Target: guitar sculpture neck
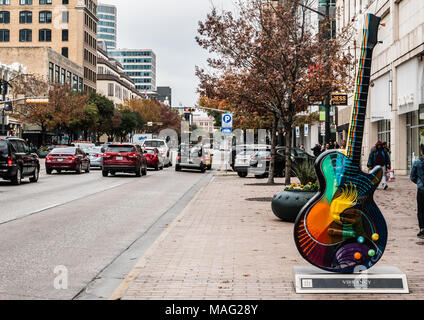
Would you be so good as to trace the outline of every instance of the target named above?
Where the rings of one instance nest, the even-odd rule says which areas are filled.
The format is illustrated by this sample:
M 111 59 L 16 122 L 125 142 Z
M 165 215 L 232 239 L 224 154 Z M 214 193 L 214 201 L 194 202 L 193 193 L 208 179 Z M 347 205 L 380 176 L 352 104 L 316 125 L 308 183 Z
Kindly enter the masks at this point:
M 362 150 L 363 136 L 369 89 L 371 70 L 371 66 L 373 50 L 377 42 L 377 34 L 381 18 L 371 14 L 367 14 L 365 17 L 365 27 L 363 31 L 363 40 L 359 64 L 356 81 L 356 87 L 354 96 L 354 100 L 348 137 L 346 154 L 349 159 L 351 159 L 353 164 L 359 166 Z

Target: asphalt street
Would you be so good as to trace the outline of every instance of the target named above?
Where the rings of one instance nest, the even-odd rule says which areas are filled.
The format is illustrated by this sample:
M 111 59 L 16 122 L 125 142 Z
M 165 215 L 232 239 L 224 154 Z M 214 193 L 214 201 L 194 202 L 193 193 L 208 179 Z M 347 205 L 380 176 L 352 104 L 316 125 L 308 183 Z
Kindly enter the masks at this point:
M 106 178 L 102 177 L 100 170 L 93 170 L 89 173 L 80 175 L 69 173 L 48 175 L 42 174 L 38 183 L 23 182 L 22 186 L 13 186 L 8 182 L 0 180 L 0 299 L 82 299 L 93 298 L 106 299 L 119 284 L 141 255 L 162 231 L 211 177 L 209 173 L 202 174 L 195 171 L 176 172 L 173 167 L 160 171 L 148 171 L 148 176 L 139 178 L 124 174 Z M 55 284 L 61 283 L 59 290 Z

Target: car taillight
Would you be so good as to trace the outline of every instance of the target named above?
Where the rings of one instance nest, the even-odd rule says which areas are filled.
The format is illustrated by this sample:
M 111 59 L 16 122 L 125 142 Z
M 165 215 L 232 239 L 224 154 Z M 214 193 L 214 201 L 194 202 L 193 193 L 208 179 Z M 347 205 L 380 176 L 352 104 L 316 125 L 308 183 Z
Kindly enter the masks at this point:
M 46 161 L 50 161 L 54 159 L 50 156 L 48 156 L 47 158 L 46 156 Z
M 265 160 L 271 160 L 271 157 L 265 157 Z
M 112 156 L 110 154 L 106 153 L 104 154 L 103 155 L 103 159 L 108 159 Z
M 72 161 L 76 160 L 76 157 L 74 156 L 68 156 L 68 159 Z
M 180 155 L 178 155 L 177 158 L 178 162 L 181 158 Z
M 204 162 L 204 158 L 202 156 L 200 160 L 202 162 Z
M 129 153 L 128 156 L 130 158 L 137 158 L 137 154 L 135 153 Z
M 13 161 L 12 157 L 9 156 L 7 162 L 7 163 L 10 167 L 13 163 Z
M 94 157 L 101 157 L 103 155 L 99 154 L 94 154 Z

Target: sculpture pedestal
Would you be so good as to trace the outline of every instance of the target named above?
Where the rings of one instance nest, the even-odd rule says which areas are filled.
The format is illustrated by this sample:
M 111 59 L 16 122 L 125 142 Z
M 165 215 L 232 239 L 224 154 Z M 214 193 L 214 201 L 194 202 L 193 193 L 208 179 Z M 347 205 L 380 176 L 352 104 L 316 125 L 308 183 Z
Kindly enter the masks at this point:
M 371 269 L 361 273 L 349 274 L 342 274 L 327 272 L 317 268 L 310 266 L 305 267 L 301 266 L 294 267 L 296 293 L 382 293 L 386 294 L 390 293 L 407 294 L 409 291 L 406 275 L 397 268 L 393 267 L 376 266 Z

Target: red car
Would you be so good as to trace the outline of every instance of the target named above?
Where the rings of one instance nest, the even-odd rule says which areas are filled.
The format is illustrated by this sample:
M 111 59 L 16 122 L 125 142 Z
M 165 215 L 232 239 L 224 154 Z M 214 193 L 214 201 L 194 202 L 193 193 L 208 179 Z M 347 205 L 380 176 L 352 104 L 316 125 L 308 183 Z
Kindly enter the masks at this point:
M 163 170 L 164 166 L 164 163 L 163 158 L 157 148 L 144 148 L 144 153 L 146 157 L 147 163 L 147 167 L 152 168 L 153 168 L 157 171 L 159 170 Z
M 85 152 L 78 148 L 74 147 L 70 147 L 66 148 L 56 148 L 52 150 L 46 158 L 45 167 L 46 165 L 46 173 L 50 175 L 54 169 L 59 173 L 63 171 L 76 171 L 79 175 L 84 171 L 89 174 L 90 170 L 90 160 L 88 156 Z
M 109 144 L 103 155 L 102 175 L 106 178 L 110 172 L 113 176 L 117 172 L 131 173 L 135 173 L 136 176 L 139 177 L 147 174 L 147 161 L 140 146 L 132 144 L 121 144 L 116 143 L 112 144 Z

